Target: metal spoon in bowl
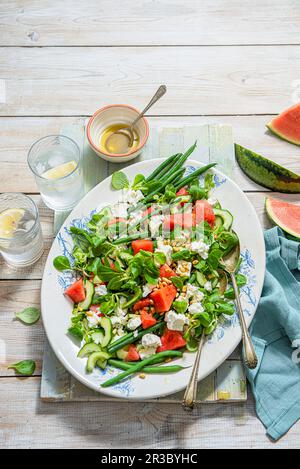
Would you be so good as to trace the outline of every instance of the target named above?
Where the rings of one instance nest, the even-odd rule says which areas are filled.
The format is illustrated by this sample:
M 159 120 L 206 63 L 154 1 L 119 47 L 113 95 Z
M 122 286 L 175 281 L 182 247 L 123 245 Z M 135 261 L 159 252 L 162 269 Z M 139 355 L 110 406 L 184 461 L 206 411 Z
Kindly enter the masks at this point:
M 185 410 L 193 410 L 195 403 L 197 395 L 198 377 L 198 373 L 201 355 L 202 349 L 206 339 L 205 333 L 203 328 L 202 334 L 199 343 L 194 363 L 189 382 L 186 388 L 183 398 L 182 404 Z M 220 271 L 219 288 L 219 292 L 221 295 L 226 291 L 227 287 L 227 275 L 222 271 Z
M 231 276 L 231 281 L 233 286 L 241 328 L 242 330 L 242 338 L 244 350 L 244 360 L 245 364 L 248 368 L 252 369 L 256 368 L 258 362 L 251 338 L 250 337 L 245 320 L 244 315 L 241 304 L 239 290 L 236 282 L 235 273 L 239 262 L 240 256 L 240 244 L 239 242 L 221 261 L 222 268 Z
M 156 92 L 150 101 L 140 114 L 135 119 L 130 126 L 124 125 L 124 128 L 121 128 L 112 133 L 107 139 L 105 143 L 106 148 L 108 151 L 115 146 L 120 147 L 126 146 L 131 148 L 135 139 L 134 130 L 136 123 L 140 120 L 150 107 L 151 107 L 165 94 L 167 89 L 165 85 L 161 85 Z M 127 139 L 126 145 L 124 145 L 124 138 Z

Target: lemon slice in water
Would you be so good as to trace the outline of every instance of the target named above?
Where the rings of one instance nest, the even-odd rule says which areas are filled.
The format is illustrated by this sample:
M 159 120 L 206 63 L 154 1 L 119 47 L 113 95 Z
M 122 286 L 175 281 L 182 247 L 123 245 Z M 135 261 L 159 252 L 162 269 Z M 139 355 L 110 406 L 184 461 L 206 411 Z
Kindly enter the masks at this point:
M 76 161 L 69 161 L 69 162 L 62 164 L 48 170 L 42 174 L 43 177 L 47 179 L 57 179 L 62 178 L 67 176 L 71 173 L 76 169 L 77 165 Z
M 5 238 L 7 239 L 12 238 L 15 232 L 18 227 L 18 225 L 24 214 L 24 209 L 14 208 L 10 209 L 8 209 L 0 213 L 0 238 Z

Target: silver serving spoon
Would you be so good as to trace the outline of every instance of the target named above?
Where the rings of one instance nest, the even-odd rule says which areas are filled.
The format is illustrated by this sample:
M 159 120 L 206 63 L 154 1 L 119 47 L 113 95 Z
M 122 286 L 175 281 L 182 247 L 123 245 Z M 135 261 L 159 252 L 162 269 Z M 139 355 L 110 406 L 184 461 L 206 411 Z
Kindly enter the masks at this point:
M 245 320 L 244 314 L 242 309 L 238 287 L 236 282 L 235 273 L 239 262 L 240 256 L 240 245 L 239 241 L 235 248 L 223 258 L 221 262 L 222 266 L 227 273 L 231 276 L 231 280 L 233 287 L 235 295 L 236 301 L 242 333 L 242 338 L 244 350 L 244 362 L 247 367 L 251 369 L 256 368 L 258 362 L 251 338 L 250 337 Z
M 140 114 L 135 119 L 130 126 L 124 125 L 124 128 L 121 128 L 112 133 L 107 139 L 105 143 L 106 148 L 109 152 L 111 148 L 118 147 L 132 147 L 135 139 L 134 130 L 135 125 L 152 106 L 165 94 L 167 89 L 165 85 L 161 85 L 156 92 L 150 101 Z
M 201 355 L 202 349 L 206 339 L 204 328 L 199 342 L 199 343 L 194 363 L 189 382 L 186 388 L 183 398 L 182 404 L 185 410 L 193 410 L 195 403 L 197 395 L 198 377 L 198 373 Z M 219 283 L 219 293 L 222 295 L 226 291 L 227 287 L 227 275 L 223 271 L 219 271 L 220 276 Z

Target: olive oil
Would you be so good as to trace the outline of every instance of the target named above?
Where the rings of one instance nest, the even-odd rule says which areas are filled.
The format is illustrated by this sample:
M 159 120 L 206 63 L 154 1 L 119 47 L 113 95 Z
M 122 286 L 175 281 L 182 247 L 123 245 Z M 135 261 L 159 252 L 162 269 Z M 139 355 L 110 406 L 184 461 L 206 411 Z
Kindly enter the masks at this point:
M 122 129 L 124 129 L 126 125 L 121 123 L 111 125 L 105 129 L 102 133 L 100 137 L 100 150 L 114 154 L 125 154 L 136 149 L 140 143 L 140 138 L 135 129 L 133 132 L 134 136 L 134 140 L 132 146 L 130 146 L 130 141 L 126 133 L 122 133 Z M 120 130 L 120 133 L 114 133 Z

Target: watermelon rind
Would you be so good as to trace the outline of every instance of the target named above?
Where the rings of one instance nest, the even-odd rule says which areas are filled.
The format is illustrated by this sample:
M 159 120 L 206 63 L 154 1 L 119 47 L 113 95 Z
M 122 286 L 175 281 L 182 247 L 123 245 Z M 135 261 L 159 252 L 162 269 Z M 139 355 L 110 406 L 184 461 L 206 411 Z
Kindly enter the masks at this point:
M 237 162 L 243 171 L 250 179 L 264 187 L 274 191 L 285 193 L 300 193 L 300 176 L 270 160 L 238 144 L 235 144 L 235 154 Z
M 265 202 L 265 206 L 267 214 L 271 221 L 277 225 L 284 231 L 289 234 L 298 239 L 300 239 L 300 232 L 296 231 L 284 224 L 284 222 L 278 218 L 278 217 L 274 212 L 272 208 L 272 200 L 275 200 L 274 199 L 270 197 L 266 197 Z
M 287 137 L 283 134 L 276 130 L 276 129 L 273 124 L 273 120 L 266 124 L 266 127 L 274 134 L 283 140 L 284 140 L 290 143 L 294 144 L 298 146 L 300 146 L 300 139 L 299 141 L 293 140 Z M 276 119 L 275 117 L 274 121 Z

